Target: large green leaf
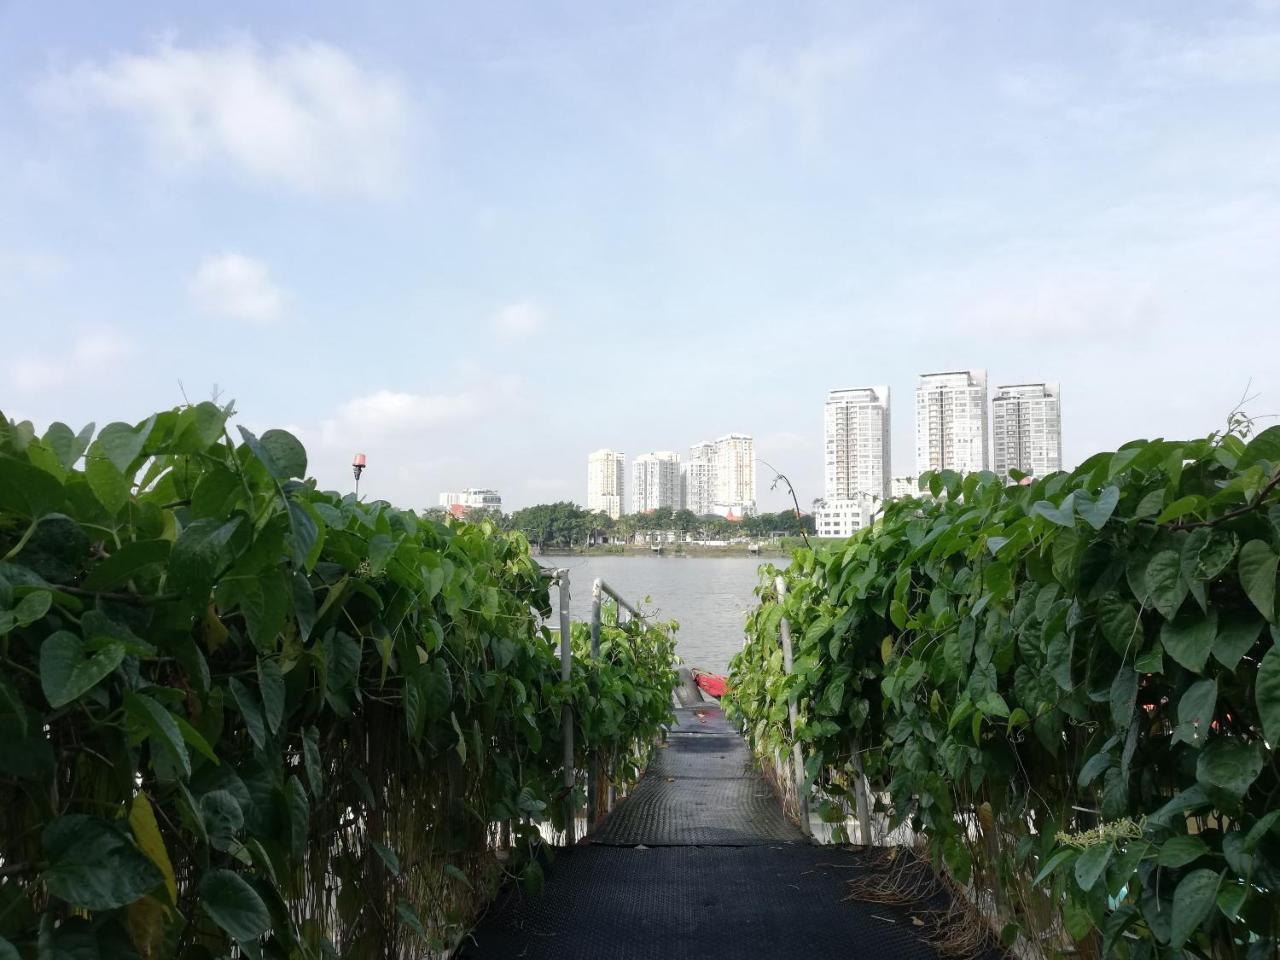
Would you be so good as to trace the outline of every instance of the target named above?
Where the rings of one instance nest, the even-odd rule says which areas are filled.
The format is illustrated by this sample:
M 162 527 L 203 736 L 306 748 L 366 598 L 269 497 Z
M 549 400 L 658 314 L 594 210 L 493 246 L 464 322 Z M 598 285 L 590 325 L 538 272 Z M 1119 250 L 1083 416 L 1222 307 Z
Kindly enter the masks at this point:
M 0 511 L 11 511 L 25 520 L 36 520 L 62 510 L 65 500 L 63 487 L 58 480 L 47 472 L 18 459 L 0 455 Z
M 1080 856 L 1076 861 L 1074 868 L 1074 875 L 1079 888 L 1086 892 L 1090 890 L 1104 871 L 1112 855 L 1113 847 L 1110 841 L 1089 847 Z
M 167 709 L 145 694 L 125 693 L 125 709 L 148 733 L 152 744 L 153 754 L 159 753 L 184 777 L 190 777 L 191 765 L 184 738 L 174 716 Z M 157 768 L 158 773 L 165 768 Z
M 1209 915 L 1214 906 L 1220 877 L 1217 872 L 1207 869 L 1200 869 L 1191 872 L 1180 881 L 1174 893 L 1170 932 L 1170 946 L 1175 949 L 1182 947 L 1192 934 Z
M 277 663 L 272 659 L 260 658 L 258 662 L 259 689 L 262 699 L 266 723 L 269 730 L 274 733 L 279 730 L 284 716 L 286 692 L 284 678 Z
M 228 683 L 234 700 L 245 721 L 246 728 L 254 744 L 260 748 L 265 747 L 266 733 L 262 709 L 252 691 L 242 682 L 237 678 L 232 678 Z
M 162 564 L 167 560 L 172 545 L 167 539 L 128 541 L 91 569 L 85 579 L 84 589 L 99 591 L 110 590 Z
M 139 457 L 154 424 L 155 416 L 136 428 L 128 424 L 118 422 L 109 424 L 103 428 L 89 450 L 89 457 L 100 456 L 107 458 L 121 473 L 128 473 L 131 464 Z
M 276 469 L 275 475 L 280 479 L 300 478 L 306 476 L 307 460 L 306 451 L 300 442 L 288 431 L 277 429 L 270 429 L 263 433 L 260 439 L 261 447 L 267 451 Z
M 51 707 L 59 708 L 75 700 L 91 689 L 121 664 L 126 652 L 125 645 L 112 641 L 87 658 L 84 644 L 74 635 L 66 631 L 58 631 L 45 639 L 41 645 L 39 667 L 41 687 Z
M 1112 515 L 1120 499 L 1120 489 L 1114 485 L 1109 485 L 1099 495 L 1096 501 L 1090 501 L 1078 496 L 1075 499 L 1075 514 L 1096 530 L 1101 530 Z
M 270 913 L 259 894 L 241 877 L 233 871 L 225 869 L 215 869 L 206 873 L 199 884 L 200 906 L 230 937 L 241 942 L 253 942 L 271 927 Z
M 53 422 L 44 434 L 44 442 L 55 454 L 64 470 L 70 471 L 86 450 L 94 432 L 94 424 L 90 423 L 77 434 L 72 431 L 70 427 L 60 422 Z
M 1197 781 L 1208 789 L 1215 789 L 1237 801 L 1242 798 L 1262 770 L 1265 761 L 1258 745 L 1218 738 L 1213 740 L 1201 750 L 1196 769 Z
M 1172 743 L 1185 742 L 1200 746 L 1204 744 L 1208 736 L 1216 707 L 1217 699 L 1217 680 L 1212 678 L 1199 681 L 1188 687 L 1179 700 L 1177 709 L 1178 723 L 1173 735 Z
M 1275 623 L 1275 603 L 1277 568 L 1280 558 L 1265 541 L 1255 539 L 1248 542 L 1241 548 L 1238 564 L 1239 577 L 1246 594 L 1263 616 L 1270 622 Z
M 1273 748 L 1280 743 L 1280 645 L 1272 645 L 1260 662 L 1255 683 L 1255 700 L 1264 735 Z
M 1194 836 L 1181 835 L 1172 837 L 1161 845 L 1157 862 L 1163 867 L 1176 869 L 1191 863 L 1200 857 L 1210 853 L 1210 848 L 1201 838 Z
M 1181 564 L 1179 554 L 1172 550 L 1163 550 L 1152 557 L 1145 570 L 1145 583 L 1152 603 L 1167 620 L 1173 619 L 1182 605 L 1188 591 L 1188 587 L 1181 573 Z
M 105 509 L 108 515 L 113 517 L 118 514 L 128 501 L 131 493 L 131 482 L 107 457 L 99 455 L 91 455 L 86 459 L 85 476 L 90 489 L 98 501 Z
M 133 902 L 164 883 L 164 876 L 151 860 L 137 848 L 119 822 L 76 814 L 60 817 L 49 824 L 42 834 L 43 859 L 49 864 L 41 876 L 50 893 L 77 908 L 89 910 L 111 910 Z
M 1256 463 L 1264 461 L 1274 464 L 1280 463 L 1280 426 L 1272 426 L 1260 432 L 1248 443 L 1237 464 L 1237 469 L 1242 470 Z
M 240 523 L 239 517 L 223 522 L 213 519 L 197 520 L 181 532 L 173 546 L 170 556 L 167 577 L 168 587 L 183 594 L 188 600 L 203 602 L 217 573 L 229 560 L 227 553 L 228 544 Z
M 1234 610 L 1224 614 L 1220 619 L 1218 633 L 1213 646 L 1213 657 L 1229 670 L 1234 670 L 1243 656 L 1253 647 L 1264 627 L 1264 622 L 1251 611 Z
M 199 810 L 211 846 L 218 850 L 229 851 L 236 840 L 237 835 L 243 826 L 244 820 L 242 807 L 231 792 L 227 790 L 214 790 L 201 797 L 199 803 Z
M 1216 639 L 1218 617 L 1216 609 L 1210 611 L 1207 615 L 1194 607 L 1163 624 L 1161 630 L 1161 642 L 1165 652 L 1184 667 L 1197 673 L 1203 672 Z

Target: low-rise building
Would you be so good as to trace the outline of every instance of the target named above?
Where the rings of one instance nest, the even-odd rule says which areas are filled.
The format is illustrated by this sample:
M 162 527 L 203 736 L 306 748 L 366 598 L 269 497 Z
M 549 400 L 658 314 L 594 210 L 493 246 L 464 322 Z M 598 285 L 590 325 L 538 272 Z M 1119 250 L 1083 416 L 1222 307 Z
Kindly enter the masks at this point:
M 485 488 L 467 488 L 458 492 L 444 492 L 439 495 L 439 507 L 461 518 L 473 510 L 482 509 L 502 513 L 502 498 L 497 490 Z

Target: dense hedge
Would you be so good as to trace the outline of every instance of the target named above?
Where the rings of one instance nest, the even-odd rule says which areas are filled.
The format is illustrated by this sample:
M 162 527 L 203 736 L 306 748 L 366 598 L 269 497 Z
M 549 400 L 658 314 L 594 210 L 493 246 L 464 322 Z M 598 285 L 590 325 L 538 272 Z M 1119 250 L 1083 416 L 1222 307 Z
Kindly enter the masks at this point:
M 0 958 L 225 956 L 288 957 L 416 955 L 454 940 L 503 869 L 521 861 L 519 847 L 562 816 L 561 707 L 569 697 L 578 719 L 579 760 L 597 748 L 614 774 L 633 773 L 637 753 L 668 716 L 673 684 L 670 629 L 639 624 L 609 628 L 600 665 L 577 662 L 571 683 L 561 684 L 554 637 L 542 624 L 548 585 L 521 536 L 471 524 L 423 522 L 413 513 L 316 490 L 297 439 L 277 429 L 233 443 L 225 427 L 230 410 L 204 403 L 159 413 L 139 425 L 111 424 L 96 435 L 55 424 L 42 436 L 0 415 Z
M 1232 432 L 1190 442 L 1138 441 L 1036 482 L 1010 486 L 991 474 L 926 476 L 923 496 L 889 503 L 879 523 L 828 552 L 799 551 L 785 572 L 788 594 L 780 604 L 768 570 L 748 625 L 749 643 L 732 665 L 733 703 L 759 750 L 773 753 L 789 745 L 786 697 L 796 695 L 809 774 L 827 798 L 851 807 L 856 749 L 891 828 L 906 824 L 923 835 L 936 861 L 1004 916 L 1006 941 L 1017 936 L 1032 954 L 1069 950 L 1111 957 L 1272 957 L 1280 930 L 1280 659 L 1276 639 L 1280 514 L 1280 427 L 1250 439 Z M 795 674 L 783 676 L 777 626 L 785 614 L 796 639 Z

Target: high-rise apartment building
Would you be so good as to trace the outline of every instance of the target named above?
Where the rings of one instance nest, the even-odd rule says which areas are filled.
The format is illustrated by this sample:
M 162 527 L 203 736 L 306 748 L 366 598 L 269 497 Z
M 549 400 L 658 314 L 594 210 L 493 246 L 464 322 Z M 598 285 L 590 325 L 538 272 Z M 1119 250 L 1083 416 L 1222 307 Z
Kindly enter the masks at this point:
M 631 512 L 644 513 L 663 507 L 679 509 L 681 505 L 681 467 L 678 455 L 668 450 L 638 455 L 632 460 L 631 475 Z
M 962 473 L 977 472 L 988 468 L 988 448 L 987 377 L 985 369 L 921 374 L 916 392 L 916 452 L 917 472 L 948 469 Z
M 726 516 L 742 516 L 755 512 L 755 490 L 756 468 L 753 437 L 743 434 L 731 433 L 715 440 L 714 492 L 712 510 Z
M 1031 476 L 1042 477 L 1062 468 L 1060 391 L 1059 384 L 1044 382 L 998 386 L 992 402 L 993 467 L 999 476 L 1007 479 L 1011 469 Z
M 690 449 L 689 460 L 682 468 L 683 507 L 702 517 L 712 512 L 714 489 L 715 444 L 711 441 L 705 441 L 694 444 Z
M 755 485 L 756 475 L 753 437 L 748 435 L 731 433 L 712 441 L 703 441 L 690 447 L 690 459 L 684 471 L 683 482 L 686 508 L 699 515 L 713 514 L 740 516 L 755 512 Z
M 861 497 L 870 497 L 881 500 L 887 497 L 890 468 L 890 422 L 889 389 L 886 385 L 860 388 L 832 390 L 828 393 L 824 407 L 825 458 L 824 493 L 826 500 L 851 500 Z
M 815 525 L 818 536 L 846 538 L 871 522 L 889 491 L 888 484 L 890 469 L 890 426 L 889 387 L 880 386 L 833 390 L 828 393 L 824 406 L 824 496 L 815 508 Z
M 624 511 L 624 453 L 605 448 L 591 453 L 588 458 L 586 507 L 589 511 L 605 513 L 616 520 Z

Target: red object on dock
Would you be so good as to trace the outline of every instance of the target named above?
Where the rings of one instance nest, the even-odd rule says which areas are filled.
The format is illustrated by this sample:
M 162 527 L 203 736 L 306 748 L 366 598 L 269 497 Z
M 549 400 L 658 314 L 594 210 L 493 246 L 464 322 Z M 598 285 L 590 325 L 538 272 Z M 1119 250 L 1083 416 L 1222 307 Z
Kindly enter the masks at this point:
M 693 668 L 692 672 L 696 683 L 704 692 L 713 697 L 718 698 L 722 697 L 727 691 L 727 680 L 724 676 L 713 674 Z

